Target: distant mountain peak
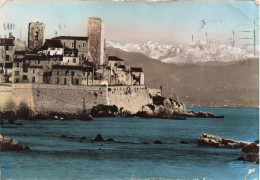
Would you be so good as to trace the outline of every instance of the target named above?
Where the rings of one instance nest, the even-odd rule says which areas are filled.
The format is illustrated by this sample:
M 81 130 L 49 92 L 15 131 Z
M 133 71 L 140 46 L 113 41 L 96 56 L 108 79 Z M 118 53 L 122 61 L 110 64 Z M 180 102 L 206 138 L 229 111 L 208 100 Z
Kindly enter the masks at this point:
M 120 49 L 124 51 L 131 52 L 136 52 L 141 53 L 153 59 L 156 59 L 166 63 L 172 63 L 181 64 L 194 63 L 213 62 L 211 61 L 220 62 L 224 62 L 237 61 L 241 60 L 246 59 L 252 55 L 252 51 L 251 53 L 244 49 L 239 48 L 226 45 L 209 45 L 202 41 L 198 41 L 198 42 L 187 45 L 172 45 L 160 44 L 154 41 L 150 41 L 144 44 L 140 44 L 130 43 L 122 44 L 117 42 L 107 41 L 107 46 Z

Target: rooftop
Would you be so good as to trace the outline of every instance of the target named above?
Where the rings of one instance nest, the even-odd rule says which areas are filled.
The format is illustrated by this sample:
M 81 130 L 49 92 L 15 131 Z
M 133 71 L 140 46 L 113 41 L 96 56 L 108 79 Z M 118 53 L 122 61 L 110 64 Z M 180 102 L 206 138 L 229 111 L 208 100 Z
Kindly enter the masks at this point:
M 121 59 L 116 56 L 108 56 L 108 61 L 125 61 Z
M 132 72 L 143 72 L 142 68 L 140 67 L 132 67 L 130 68 Z
M 0 46 L 6 46 L 4 45 L 14 46 L 15 44 L 15 42 L 13 38 L 0 38 Z
M 88 39 L 88 37 L 80 36 L 60 36 L 52 38 L 52 40 L 60 40 L 64 39 L 71 40 L 82 40 L 87 41 Z

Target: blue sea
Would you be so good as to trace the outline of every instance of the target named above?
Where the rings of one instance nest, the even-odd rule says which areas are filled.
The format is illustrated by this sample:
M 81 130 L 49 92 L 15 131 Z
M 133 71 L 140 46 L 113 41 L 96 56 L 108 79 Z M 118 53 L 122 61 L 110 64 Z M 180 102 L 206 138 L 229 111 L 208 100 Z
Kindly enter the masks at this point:
M 259 172 L 258 165 L 248 161 L 238 161 L 237 158 L 246 155 L 239 149 L 227 149 L 198 146 L 197 140 L 201 133 L 208 133 L 224 137 L 251 142 L 259 139 L 259 110 L 246 108 L 217 108 L 191 107 L 187 109 L 197 110 L 215 113 L 219 115 L 224 115 L 225 119 L 187 118 L 186 121 L 162 119 L 122 118 L 123 117 L 103 118 L 96 118 L 92 121 L 87 122 L 81 121 L 53 121 L 49 120 L 41 121 L 18 121 L 23 123 L 23 126 L 16 128 L 1 128 L 1 134 L 11 137 L 19 141 L 19 143 L 25 146 L 29 146 L 31 150 L 19 152 L 1 152 L 0 162 L 1 176 L 2 180 L 9 179 L 44 179 L 48 180 L 59 179 L 63 180 L 86 179 L 149 179 L 196 180 L 200 179 L 213 180 L 243 180 L 247 177 L 247 180 L 255 179 L 259 178 Z M 116 141 L 121 142 L 91 142 L 100 133 L 104 139 L 112 138 Z M 153 144 L 154 140 L 160 140 L 163 144 Z M 180 144 L 182 140 L 188 142 L 188 144 Z M 61 138 L 61 135 L 65 135 L 69 138 Z M 83 135 L 87 139 L 80 140 Z M 250 169 L 256 171 L 249 174 Z

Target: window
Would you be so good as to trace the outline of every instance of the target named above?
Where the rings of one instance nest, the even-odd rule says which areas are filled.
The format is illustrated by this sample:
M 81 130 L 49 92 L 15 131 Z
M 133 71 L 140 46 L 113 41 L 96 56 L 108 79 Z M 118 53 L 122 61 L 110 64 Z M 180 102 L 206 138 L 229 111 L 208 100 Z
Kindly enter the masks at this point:
M 65 41 L 63 44 L 64 48 L 65 46 Z
M 67 69 L 65 72 L 65 76 L 68 76 L 69 75 L 69 71 Z
M 19 71 L 15 71 L 15 75 L 19 75 Z
M 9 46 L 7 44 L 5 47 L 6 52 L 7 51 L 9 50 Z
M 6 55 L 6 61 L 9 61 L 10 56 L 8 55 Z
M 28 79 L 27 75 L 23 75 L 23 80 L 28 80 Z
M 39 34 L 37 30 L 35 33 L 34 39 L 35 37 L 35 40 L 39 40 L 38 39 Z
M 16 63 L 16 67 L 19 67 L 19 63 Z
M 32 81 L 34 84 L 35 80 L 35 77 L 32 77 Z
M 59 71 L 57 71 L 57 76 L 59 76 Z
M 64 85 L 68 84 L 67 83 L 67 79 L 65 77 L 64 79 Z
M 35 71 L 33 68 L 33 73 L 34 75 Z
M 74 76 L 75 74 L 75 72 L 73 70 L 71 73 L 71 76 Z
M 56 77 L 56 84 L 59 84 L 59 79 L 60 78 Z
M 73 63 L 76 63 L 76 58 L 73 58 Z
M 83 43 L 83 47 L 85 47 L 85 43 Z
M 28 72 L 28 68 L 23 68 L 23 72 L 26 73 Z
M 72 47 L 74 47 L 74 43 L 72 43 Z
M 80 45 L 77 46 L 80 48 Z

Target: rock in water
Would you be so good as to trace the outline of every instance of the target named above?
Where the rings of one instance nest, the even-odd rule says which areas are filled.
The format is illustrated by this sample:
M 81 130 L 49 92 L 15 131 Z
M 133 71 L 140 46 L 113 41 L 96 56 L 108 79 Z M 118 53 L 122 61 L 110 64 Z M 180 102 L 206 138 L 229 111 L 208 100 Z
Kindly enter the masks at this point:
M 155 144 L 161 144 L 163 143 L 159 140 L 155 140 L 154 143 Z
M 183 140 L 179 142 L 182 144 L 189 144 L 189 143 Z
M 25 150 L 25 147 L 18 144 L 18 141 L 15 140 L 11 138 L 0 135 L 0 151 L 18 151 Z
M 238 141 L 231 139 L 223 138 L 219 136 L 209 135 L 211 134 L 202 133 L 199 138 L 198 140 L 198 144 L 200 145 L 207 146 L 219 147 L 226 148 L 238 148 L 242 149 L 242 152 L 246 153 L 246 155 L 248 159 L 255 162 L 259 162 L 259 146 L 258 144 L 254 142 L 250 143 L 251 142 Z
M 94 141 L 104 141 L 103 136 L 102 138 L 101 134 L 97 134 L 96 139 L 95 137 Z

